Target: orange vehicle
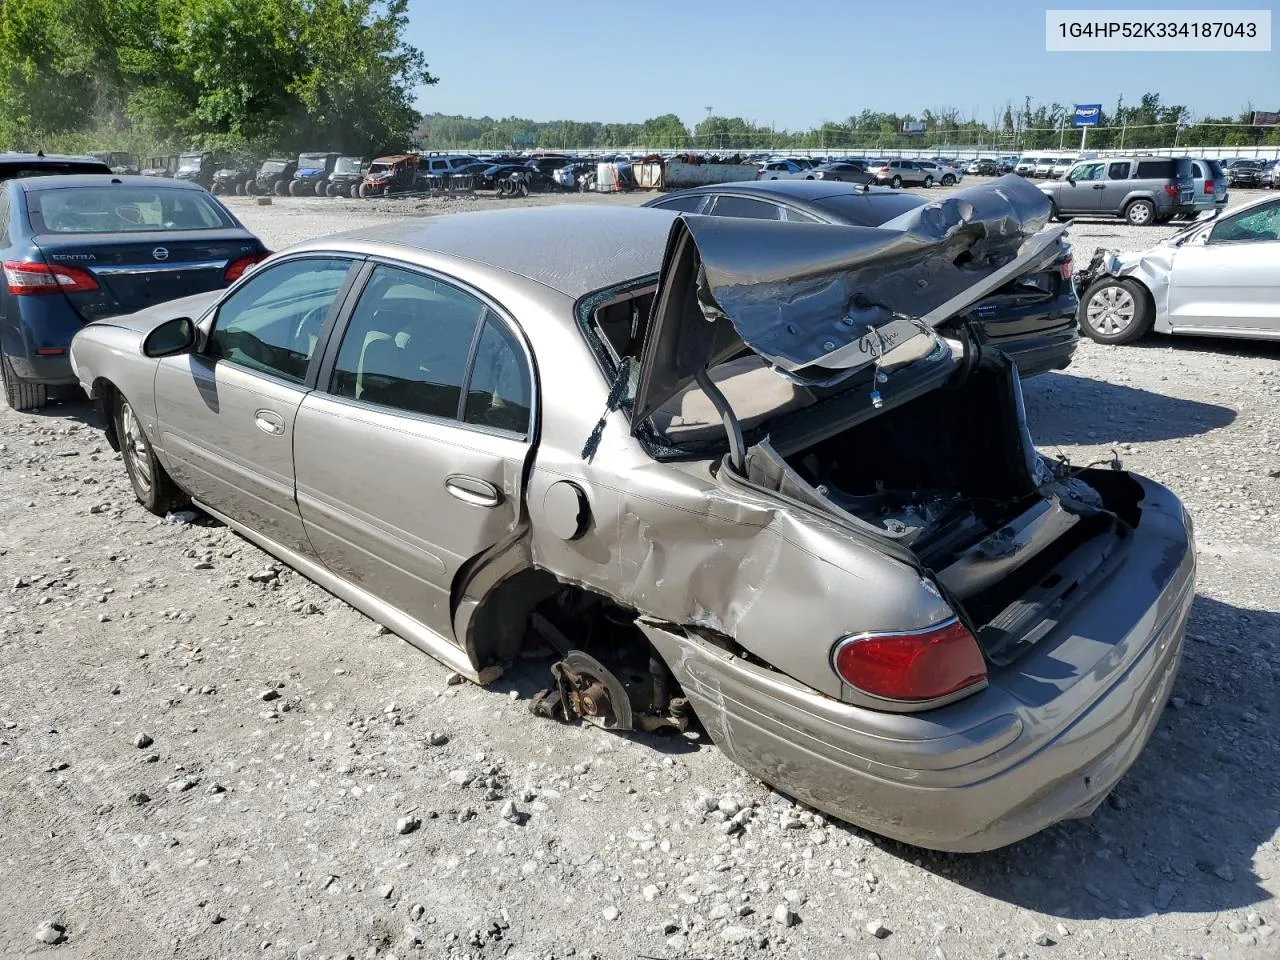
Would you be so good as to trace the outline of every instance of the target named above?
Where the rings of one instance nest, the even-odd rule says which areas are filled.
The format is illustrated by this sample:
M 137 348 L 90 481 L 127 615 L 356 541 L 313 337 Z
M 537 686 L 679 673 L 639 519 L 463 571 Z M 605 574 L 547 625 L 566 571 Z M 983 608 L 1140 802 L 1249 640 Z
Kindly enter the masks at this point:
M 371 163 L 358 189 L 358 196 L 363 197 L 386 196 L 396 193 L 405 192 L 413 189 L 418 171 L 418 156 L 410 154 L 380 156 Z

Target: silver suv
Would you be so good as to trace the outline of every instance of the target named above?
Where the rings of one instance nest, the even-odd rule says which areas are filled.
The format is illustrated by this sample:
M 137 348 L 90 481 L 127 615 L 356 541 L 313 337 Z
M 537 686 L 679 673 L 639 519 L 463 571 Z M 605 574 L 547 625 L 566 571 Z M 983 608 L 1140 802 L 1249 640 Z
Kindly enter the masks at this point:
M 1061 179 L 1039 186 L 1053 204 L 1053 216 L 1117 216 L 1136 226 L 1160 223 L 1181 215 L 1191 216 L 1226 202 L 1226 184 L 1215 162 L 1182 157 L 1176 158 L 1136 156 L 1102 158 L 1078 162 Z

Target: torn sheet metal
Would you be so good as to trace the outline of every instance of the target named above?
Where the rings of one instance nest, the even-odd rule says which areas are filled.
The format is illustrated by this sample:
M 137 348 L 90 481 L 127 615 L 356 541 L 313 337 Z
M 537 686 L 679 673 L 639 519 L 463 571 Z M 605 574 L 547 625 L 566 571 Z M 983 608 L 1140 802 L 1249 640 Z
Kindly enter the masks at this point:
M 641 421 L 691 381 L 697 371 L 734 356 L 746 345 L 794 380 L 811 383 L 830 383 L 848 376 L 889 350 L 948 320 L 1010 278 L 1057 241 L 1066 225 L 1045 229 L 1051 206 L 1040 190 L 1014 175 L 912 210 L 878 228 L 683 215 L 672 225 L 635 401 L 636 421 Z

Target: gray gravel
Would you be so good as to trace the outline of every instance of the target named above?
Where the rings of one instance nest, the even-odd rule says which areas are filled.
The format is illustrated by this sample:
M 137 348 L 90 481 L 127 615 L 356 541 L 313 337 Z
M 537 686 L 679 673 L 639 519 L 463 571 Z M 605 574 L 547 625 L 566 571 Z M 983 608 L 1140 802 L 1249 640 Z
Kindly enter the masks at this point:
M 448 671 L 221 527 L 192 514 L 158 522 L 134 503 L 119 460 L 105 444 L 88 405 L 74 398 L 33 416 L 0 409 L 0 659 L 0 954 L 108 958 L 193 957 L 872 957 L 876 958 L 1280 956 L 1276 897 L 1280 890 L 1277 651 L 1280 640 L 1280 345 L 1155 338 L 1127 349 L 1084 344 L 1073 367 L 1027 384 L 1029 415 L 1038 443 L 1082 463 L 1111 456 L 1174 487 L 1194 517 L 1202 571 L 1176 696 L 1139 762 L 1097 813 L 993 854 L 960 856 L 918 851 L 825 819 L 745 777 L 702 738 L 623 737 L 531 719 L 525 701 L 544 680 L 534 662 L 486 690 L 447 683 Z M 395 216 L 492 206 L 494 199 L 388 204 L 292 199 L 263 208 L 235 199 L 235 211 L 272 246 Z M 1098 243 L 1136 250 L 1170 231 L 1097 222 L 1072 229 L 1080 259 Z M 638 195 L 571 202 L 637 203 Z

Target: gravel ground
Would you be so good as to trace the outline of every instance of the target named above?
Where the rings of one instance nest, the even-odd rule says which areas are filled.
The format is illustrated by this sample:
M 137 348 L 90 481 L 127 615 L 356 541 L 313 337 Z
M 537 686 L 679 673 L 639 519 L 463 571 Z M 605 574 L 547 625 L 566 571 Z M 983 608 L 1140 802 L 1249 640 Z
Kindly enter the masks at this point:
M 1111 456 L 1172 486 L 1194 515 L 1202 571 L 1182 671 L 1154 740 L 1097 813 L 992 854 L 955 856 L 917 850 L 826 821 L 744 776 L 702 738 L 623 737 L 529 718 L 526 699 L 545 682 L 545 662 L 527 662 L 488 689 L 449 684 L 445 669 L 221 527 L 202 521 L 158 521 L 140 509 L 87 404 L 73 397 L 34 416 L 0 409 L 0 564 L 6 596 L 0 631 L 0 954 L 106 958 L 385 957 L 635 958 L 726 957 L 900 958 L 1280 956 L 1280 875 L 1276 681 L 1280 635 L 1280 345 L 1156 338 L 1126 349 L 1084 343 L 1073 367 L 1027 384 L 1030 421 L 1039 444 L 1082 463 Z M 380 203 L 300 199 L 231 205 L 272 247 L 401 215 L 490 206 L 496 199 Z M 1171 232 L 1095 222 L 1072 229 L 1080 261 L 1098 244 L 1136 250 Z M 730 836 L 723 821 L 742 810 L 746 829 Z M 637 203 L 638 196 L 586 198 L 587 203 Z

